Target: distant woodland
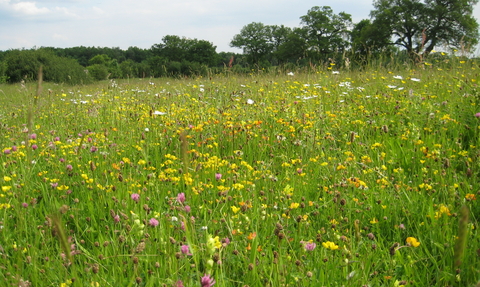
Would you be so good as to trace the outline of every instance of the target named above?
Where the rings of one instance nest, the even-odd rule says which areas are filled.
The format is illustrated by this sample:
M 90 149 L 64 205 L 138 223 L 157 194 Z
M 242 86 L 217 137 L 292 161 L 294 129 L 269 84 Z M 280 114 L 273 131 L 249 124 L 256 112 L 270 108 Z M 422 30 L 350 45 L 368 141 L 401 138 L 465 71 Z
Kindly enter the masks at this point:
M 107 79 L 125 78 L 208 76 L 224 72 L 243 73 L 267 69 L 282 71 L 329 68 L 361 69 L 369 65 L 379 65 L 383 66 L 422 62 L 428 58 L 443 61 L 450 55 L 462 52 L 465 56 L 477 45 L 479 37 L 478 24 L 472 13 L 477 0 L 423 0 L 374 0 L 370 18 L 353 24 L 351 15 L 343 12 L 337 14 L 328 6 L 313 6 L 305 15 L 300 17 L 300 27 L 292 28 L 281 25 L 266 25 L 260 22 L 254 22 L 246 25 L 231 39 L 230 46 L 242 49 L 243 53 L 217 52 L 213 43 L 205 40 L 192 39 L 174 35 L 164 36 L 159 44 L 154 44 L 148 49 L 133 47 L 123 50 L 117 47 L 77 47 L 65 48 L 45 47 L 0 51 L 0 83 L 10 83 L 35 80 L 40 66 L 42 66 L 44 80 L 59 83 L 78 84 Z

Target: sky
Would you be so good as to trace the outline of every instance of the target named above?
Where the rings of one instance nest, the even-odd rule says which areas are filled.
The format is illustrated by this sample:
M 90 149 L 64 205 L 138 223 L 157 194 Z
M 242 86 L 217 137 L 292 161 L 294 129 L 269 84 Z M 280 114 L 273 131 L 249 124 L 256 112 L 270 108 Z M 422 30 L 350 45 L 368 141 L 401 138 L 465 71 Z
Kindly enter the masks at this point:
M 124 50 L 131 46 L 149 49 L 152 45 L 160 43 L 165 35 L 173 35 L 212 42 L 217 48 L 217 52 L 242 52 L 238 48 L 231 48 L 229 44 L 235 34 L 239 33 L 243 26 L 253 22 L 261 22 L 267 25 L 283 25 L 294 28 L 300 26 L 300 17 L 307 14 L 308 10 L 315 6 L 330 6 L 336 14 L 343 12 L 351 14 L 354 23 L 369 18 L 373 0 L 337 0 L 333 1 L 289 0 L 245 0 L 239 1 L 223 0 L 59 0 L 0 0 L 0 50 L 40 47 L 56 47 L 63 48 L 79 46 L 118 47 Z M 480 19 L 480 8 L 478 4 L 474 12 L 475 18 Z

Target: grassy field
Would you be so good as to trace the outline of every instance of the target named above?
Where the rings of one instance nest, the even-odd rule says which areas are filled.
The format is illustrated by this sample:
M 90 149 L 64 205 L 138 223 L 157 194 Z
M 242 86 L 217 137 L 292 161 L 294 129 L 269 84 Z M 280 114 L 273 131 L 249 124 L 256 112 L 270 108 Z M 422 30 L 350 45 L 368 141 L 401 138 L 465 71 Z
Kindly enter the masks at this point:
M 369 69 L 362 72 L 335 71 L 335 66 L 316 72 L 275 75 L 254 72 L 249 76 L 218 76 L 210 78 L 121 80 L 74 87 L 43 83 L 40 93 L 35 83 L 0 86 L 0 280 L 5 286 L 229 286 L 479 286 L 480 274 L 479 198 L 480 194 L 480 96 L 478 89 L 480 67 L 470 62 L 452 59 L 449 63 L 426 63 L 410 69 L 400 67 L 394 71 Z

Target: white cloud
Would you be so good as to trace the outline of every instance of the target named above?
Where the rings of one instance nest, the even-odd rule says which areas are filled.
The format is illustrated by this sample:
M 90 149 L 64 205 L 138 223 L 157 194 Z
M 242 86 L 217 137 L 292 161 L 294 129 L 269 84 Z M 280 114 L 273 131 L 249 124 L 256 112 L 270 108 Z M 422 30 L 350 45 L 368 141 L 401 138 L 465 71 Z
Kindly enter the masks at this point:
M 17 2 L 19 3 L 14 3 L 10 4 L 11 8 L 15 11 L 23 14 L 30 15 L 38 15 L 48 13 L 51 11 L 47 8 L 43 7 L 41 8 L 37 7 L 36 3 L 34 2 Z

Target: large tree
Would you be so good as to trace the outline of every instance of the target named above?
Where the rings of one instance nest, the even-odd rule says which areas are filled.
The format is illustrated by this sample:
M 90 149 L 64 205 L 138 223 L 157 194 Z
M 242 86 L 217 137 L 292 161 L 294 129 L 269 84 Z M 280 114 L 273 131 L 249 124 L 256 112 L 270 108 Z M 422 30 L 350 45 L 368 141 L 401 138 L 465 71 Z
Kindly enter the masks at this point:
M 473 46 L 477 44 L 479 35 L 478 28 L 479 26 L 476 20 L 472 15 L 474 5 L 477 4 L 478 0 L 376 0 L 373 2 L 374 10 L 370 13 L 373 20 L 373 25 L 387 28 L 391 36 L 390 43 L 404 47 L 412 58 L 428 55 L 434 48 L 441 45 L 445 45 L 459 49 L 465 49 Z
M 336 52 L 343 52 L 349 45 L 349 39 L 352 22 L 351 15 L 341 11 L 339 14 L 335 14 L 330 6 L 315 6 L 309 10 L 307 14 L 301 17 L 301 23 L 307 34 L 307 41 L 309 50 L 319 55 L 327 55 Z
M 274 46 L 274 41 L 272 27 L 259 22 L 252 22 L 241 29 L 240 33 L 235 35 L 232 40 L 230 44 L 231 47 L 241 48 L 246 56 L 247 54 L 247 59 L 250 64 L 255 64 L 257 65 L 264 60 L 273 52 Z

